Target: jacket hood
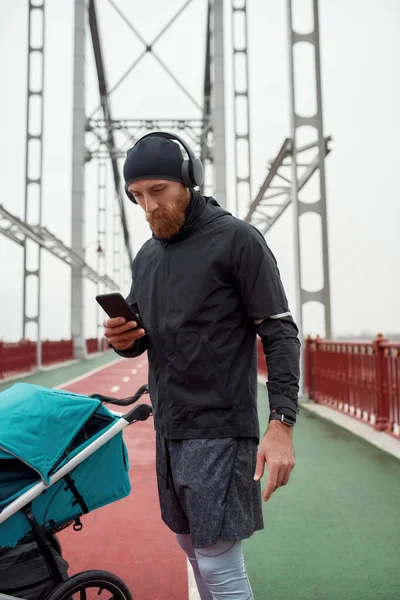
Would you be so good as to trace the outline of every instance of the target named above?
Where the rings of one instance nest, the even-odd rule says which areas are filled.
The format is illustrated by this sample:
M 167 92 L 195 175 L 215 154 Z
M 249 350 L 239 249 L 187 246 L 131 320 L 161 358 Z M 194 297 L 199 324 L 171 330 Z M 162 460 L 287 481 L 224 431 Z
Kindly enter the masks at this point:
M 179 232 L 171 238 L 160 238 L 153 233 L 152 236 L 155 240 L 165 243 L 175 243 L 187 237 L 208 223 L 224 216 L 232 214 L 230 212 L 222 208 L 212 196 L 204 196 L 191 188 L 190 192 L 191 196 L 186 212 L 185 219 L 185 223 Z

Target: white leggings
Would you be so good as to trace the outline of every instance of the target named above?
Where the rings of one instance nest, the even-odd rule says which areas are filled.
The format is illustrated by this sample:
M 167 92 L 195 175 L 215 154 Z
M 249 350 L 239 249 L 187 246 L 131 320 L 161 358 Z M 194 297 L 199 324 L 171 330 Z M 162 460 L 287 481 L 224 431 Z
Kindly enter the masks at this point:
M 193 548 L 192 540 L 190 534 L 185 535 L 177 534 L 177 539 L 179 544 L 185 552 L 192 566 L 201 600 L 255 600 L 252 592 L 245 567 L 241 541 L 236 542 L 221 540 L 215 545 L 197 549 Z

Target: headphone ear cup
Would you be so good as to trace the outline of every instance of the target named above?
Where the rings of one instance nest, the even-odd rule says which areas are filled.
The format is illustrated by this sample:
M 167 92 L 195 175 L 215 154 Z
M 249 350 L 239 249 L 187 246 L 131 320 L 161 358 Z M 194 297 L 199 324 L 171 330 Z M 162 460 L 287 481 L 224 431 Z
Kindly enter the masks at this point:
M 181 170 L 181 175 L 182 181 L 185 187 L 190 188 L 194 187 L 194 183 L 191 176 L 190 171 L 190 161 L 186 159 L 182 161 Z
M 196 186 L 201 186 L 204 180 L 204 170 L 203 165 L 200 159 L 196 158 L 193 162 L 192 166 L 193 174 L 193 182 L 194 180 Z
M 129 192 L 127 188 L 127 184 L 126 183 L 124 187 L 125 191 L 125 192 L 130 201 L 136 204 L 137 204 L 137 202 L 134 196 Z

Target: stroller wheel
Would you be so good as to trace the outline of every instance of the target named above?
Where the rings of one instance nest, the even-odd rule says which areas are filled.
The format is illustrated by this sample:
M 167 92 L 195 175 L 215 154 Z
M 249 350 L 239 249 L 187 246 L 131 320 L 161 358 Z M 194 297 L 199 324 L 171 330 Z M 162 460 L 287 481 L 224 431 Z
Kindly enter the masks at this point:
M 80 599 L 88 597 L 99 597 L 99 600 L 109 600 L 111 596 L 115 600 L 132 600 L 132 596 L 128 588 L 120 578 L 110 572 L 99 570 L 88 570 L 73 576 L 57 586 L 48 596 L 46 600 L 69 600 Z M 92 593 L 87 595 L 88 589 L 92 589 Z

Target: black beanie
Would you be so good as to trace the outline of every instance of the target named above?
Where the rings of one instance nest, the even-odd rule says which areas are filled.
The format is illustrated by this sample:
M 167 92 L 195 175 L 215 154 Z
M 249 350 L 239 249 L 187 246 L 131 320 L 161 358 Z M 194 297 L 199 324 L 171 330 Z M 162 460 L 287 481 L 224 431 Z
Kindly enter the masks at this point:
M 123 170 L 123 174 L 126 186 L 135 181 L 142 179 L 163 179 L 175 181 L 183 183 L 181 176 L 181 166 L 184 159 L 179 145 L 170 139 L 156 136 L 150 136 L 140 141 L 128 151 Z

